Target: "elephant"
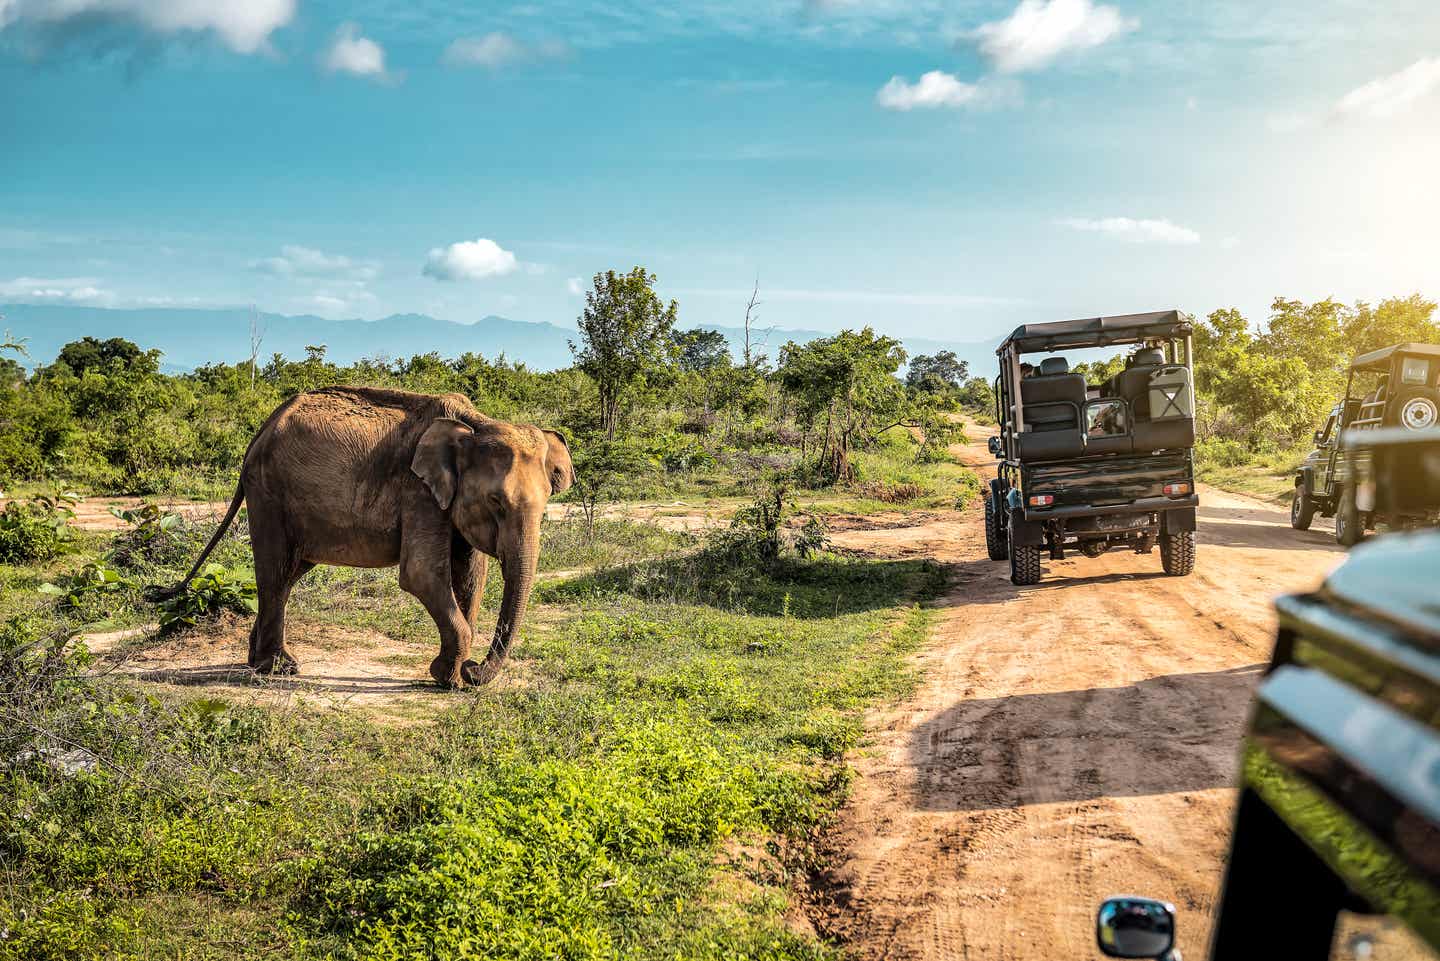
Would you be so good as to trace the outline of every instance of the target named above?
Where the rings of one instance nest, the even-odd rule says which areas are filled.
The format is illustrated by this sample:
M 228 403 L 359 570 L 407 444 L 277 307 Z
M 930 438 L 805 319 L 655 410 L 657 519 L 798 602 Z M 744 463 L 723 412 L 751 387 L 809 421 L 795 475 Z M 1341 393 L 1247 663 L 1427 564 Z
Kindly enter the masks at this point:
M 248 507 L 259 609 L 250 634 L 248 664 L 256 673 L 295 674 L 300 667 L 285 638 L 285 609 L 293 585 L 318 564 L 368 568 L 399 566 L 399 586 L 420 600 L 437 625 L 441 645 L 429 673 L 443 687 L 483 686 L 498 674 L 519 631 L 536 576 L 540 523 L 550 496 L 568 489 L 576 478 L 566 439 L 558 432 L 504 422 L 480 414 L 462 394 L 433 395 L 367 387 L 332 387 L 301 393 L 278 406 L 252 439 L 244 456 L 237 487 L 223 520 L 184 580 L 157 597 L 183 592 L 233 521 L 243 501 Z M 503 593 L 495 632 L 483 664 L 470 659 L 472 636 L 491 556 L 502 565 Z

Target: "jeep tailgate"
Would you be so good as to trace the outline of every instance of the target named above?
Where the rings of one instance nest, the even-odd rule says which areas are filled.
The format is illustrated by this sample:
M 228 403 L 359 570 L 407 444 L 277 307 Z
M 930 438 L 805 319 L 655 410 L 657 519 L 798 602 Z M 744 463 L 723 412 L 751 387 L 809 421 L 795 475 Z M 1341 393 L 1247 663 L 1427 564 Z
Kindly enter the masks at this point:
M 1046 493 L 1053 496 L 1055 508 L 1089 506 L 1123 505 L 1141 499 L 1165 497 L 1165 484 L 1187 482 L 1194 486 L 1190 452 L 1185 450 L 1151 454 L 1106 457 L 1030 466 L 1024 469 L 1022 481 L 1025 497 Z

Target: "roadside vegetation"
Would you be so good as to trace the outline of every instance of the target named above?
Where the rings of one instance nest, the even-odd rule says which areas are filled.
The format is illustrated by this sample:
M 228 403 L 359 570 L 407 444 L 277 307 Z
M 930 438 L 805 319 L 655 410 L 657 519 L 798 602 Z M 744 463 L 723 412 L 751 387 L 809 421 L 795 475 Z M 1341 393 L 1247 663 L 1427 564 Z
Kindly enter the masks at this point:
M 829 957 L 830 949 L 786 923 L 794 877 L 806 867 L 810 835 L 844 795 L 844 752 L 858 742 L 864 705 L 903 693 L 911 681 L 904 657 L 923 637 L 930 614 L 919 604 L 940 589 L 943 572 L 928 563 L 847 558 L 828 550 L 822 531 L 789 524 L 783 488 L 758 499 L 732 525 L 699 537 L 621 521 L 601 521 L 587 534 L 582 517 L 546 522 L 546 568 L 579 567 L 541 580 L 531 629 L 515 654 L 514 680 L 465 696 L 435 693 L 412 724 L 290 700 L 281 708 L 254 703 L 266 681 L 194 693 L 132 680 L 113 668 L 124 653 L 92 657 L 74 635 L 95 625 L 133 625 L 157 618 L 138 587 L 179 577 L 190 550 L 214 528 L 152 513 L 114 535 L 73 533 L 65 551 L 43 560 L 5 565 L 0 616 L 0 864 L 0 958 L 262 957 L 405 958 Z M 387 572 L 324 568 L 296 588 L 291 631 L 343 625 L 422 643 L 434 641 L 428 617 Z M 247 547 L 244 523 L 221 542 L 212 585 L 197 585 L 193 621 L 174 626 L 200 644 L 222 611 L 245 605 L 222 588 L 246 581 Z
M 774 364 L 755 350 L 735 359 L 717 334 L 674 330 L 675 308 L 655 300 L 647 273 L 597 275 L 571 369 L 546 374 L 478 354 L 331 365 L 318 344 L 302 362 L 277 357 L 168 375 L 156 353 L 124 341 L 83 339 L 32 371 L 0 360 L 0 480 L 9 496 L 0 525 L 0 958 L 826 958 L 838 955 L 799 923 L 793 893 L 810 866 L 812 836 L 846 794 L 845 752 L 859 743 L 865 706 L 904 693 L 913 681 L 906 657 L 924 637 L 944 571 L 929 563 L 846 556 L 828 543 L 827 514 L 956 506 L 979 488 L 972 472 L 949 459 L 966 373 L 962 366 L 902 381 L 899 344 L 869 330 L 842 334 L 831 347 L 785 345 Z M 228 644 L 239 663 L 255 590 L 244 513 L 180 595 L 152 604 L 145 587 L 177 581 L 215 528 L 152 504 L 117 512 L 118 532 L 77 531 L 71 511 L 84 494 L 228 498 L 248 439 L 273 408 L 295 392 L 336 383 L 466 393 L 483 412 L 566 430 L 580 473 L 562 514 L 543 523 L 542 571 L 526 633 L 494 687 L 451 695 L 417 682 L 402 710 L 340 705 L 271 679 L 160 683 L 124 669 L 130 657 Z M 432 620 L 389 571 L 317 568 L 298 584 L 289 609 L 292 638 L 350 632 L 428 651 L 436 642 Z M 689 534 L 626 518 L 624 501 L 715 505 L 707 529 Z M 86 636 L 128 630 L 91 654 Z M 501 578 L 493 566 L 485 610 L 493 612 Z

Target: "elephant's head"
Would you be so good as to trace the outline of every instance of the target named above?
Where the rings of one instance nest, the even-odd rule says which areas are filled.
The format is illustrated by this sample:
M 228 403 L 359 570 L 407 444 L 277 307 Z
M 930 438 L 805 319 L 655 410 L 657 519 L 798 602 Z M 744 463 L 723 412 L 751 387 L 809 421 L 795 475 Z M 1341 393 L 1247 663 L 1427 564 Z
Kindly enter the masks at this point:
M 454 526 L 473 547 L 500 560 L 504 585 L 501 606 L 491 646 L 477 676 L 466 678 L 470 683 L 485 684 L 498 673 L 518 632 L 535 579 L 539 547 L 539 527 L 550 495 L 569 489 L 575 477 L 566 440 L 555 431 L 491 421 L 474 426 L 448 418 L 438 418 L 426 429 L 416 448 L 410 469 L 425 483 L 440 508 L 447 511 Z

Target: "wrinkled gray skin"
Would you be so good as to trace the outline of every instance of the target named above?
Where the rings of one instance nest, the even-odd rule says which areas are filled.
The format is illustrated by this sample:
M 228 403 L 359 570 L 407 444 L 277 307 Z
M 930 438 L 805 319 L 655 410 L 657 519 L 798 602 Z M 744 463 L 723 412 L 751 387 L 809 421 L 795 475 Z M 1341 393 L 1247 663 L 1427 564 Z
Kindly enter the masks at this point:
M 256 672 L 294 674 L 300 668 L 285 639 L 285 609 L 292 586 L 316 564 L 375 568 L 399 565 L 399 585 L 422 602 L 438 626 L 442 644 L 429 672 L 443 686 L 481 685 L 496 677 L 518 633 L 535 580 L 541 519 L 549 497 L 568 488 L 575 478 L 568 448 L 559 433 L 494 420 L 479 414 L 462 394 L 438 396 L 371 388 L 328 388 L 298 395 L 279 407 L 252 440 L 242 466 L 240 483 L 224 521 L 182 585 L 195 575 L 243 503 L 247 503 L 260 609 L 251 633 L 248 663 Z M 501 561 L 504 588 L 496 630 L 483 663 L 470 660 L 473 633 L 490 556 Z

